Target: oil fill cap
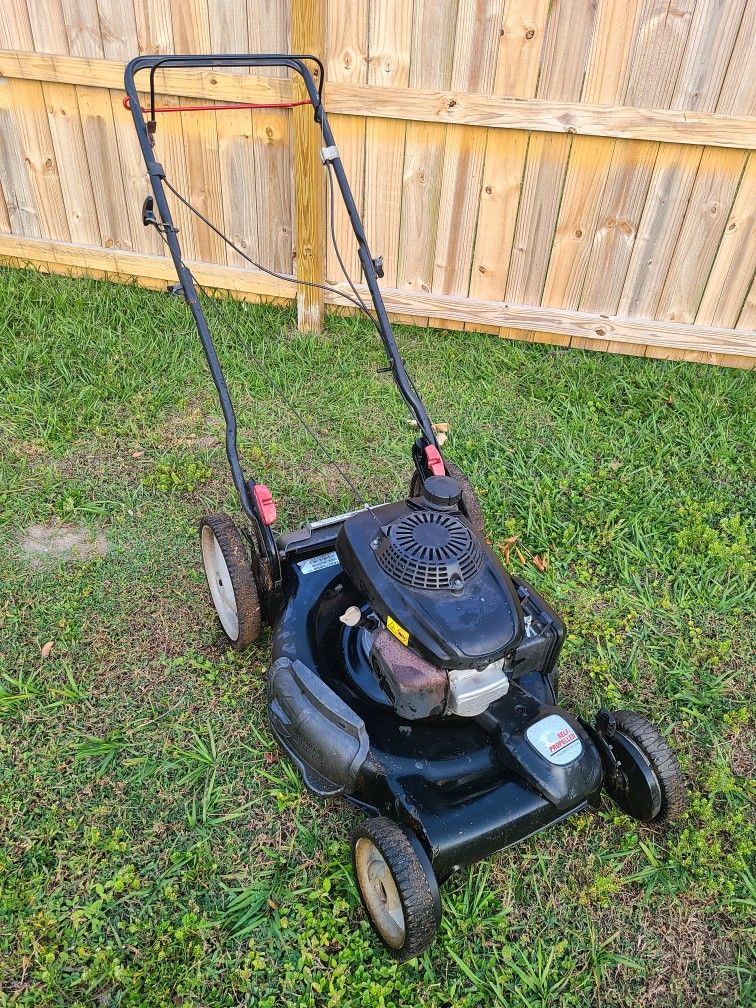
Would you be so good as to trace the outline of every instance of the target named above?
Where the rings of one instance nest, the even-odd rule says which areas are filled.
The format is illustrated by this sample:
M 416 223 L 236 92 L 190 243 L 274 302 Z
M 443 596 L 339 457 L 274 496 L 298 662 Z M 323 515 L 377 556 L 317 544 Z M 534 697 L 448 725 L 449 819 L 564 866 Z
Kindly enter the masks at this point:
M 448 476 L 432 476 L 426 478 L 423 485 L 423 498 L 429 505 L 439 508 L 454 508 L 458 503 L 461 496 L 461 487 L 457 480 Z

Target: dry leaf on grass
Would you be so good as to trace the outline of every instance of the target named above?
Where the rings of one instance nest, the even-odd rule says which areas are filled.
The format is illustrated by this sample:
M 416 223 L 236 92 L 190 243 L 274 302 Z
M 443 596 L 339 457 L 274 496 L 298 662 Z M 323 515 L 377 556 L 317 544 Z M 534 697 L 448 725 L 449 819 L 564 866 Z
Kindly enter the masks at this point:
M 498 548 L 502 552 L 505 564 L 509 565 L 510 561 L 511 550 L 518 540 L 518 535 L 512 535 L 505 540 L 497 544 Z
M 547 570 L 549 565 L 548 557 L 547 553 L 542 555 L 533 555 L 533 563 L 540 572 L 543 572 Z
M 41 658 L 46 659 L 50 654 L 54 646 L 54 641 L 48 641 L 41 647 Z

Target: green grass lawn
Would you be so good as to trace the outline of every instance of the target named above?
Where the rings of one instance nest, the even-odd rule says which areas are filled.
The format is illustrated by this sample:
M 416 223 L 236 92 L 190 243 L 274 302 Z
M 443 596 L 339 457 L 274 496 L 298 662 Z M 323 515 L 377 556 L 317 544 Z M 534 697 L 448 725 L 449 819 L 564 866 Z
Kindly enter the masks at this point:
M 225 458 L 219 409 L 184 302 L 160 293 L 0 269 L 0 677 L 0 1005 L 156 1006 L 528 1006 L 708 1006 L 753 1004 L 756 992 L 749 926 L 755 911 L 752 762 L 754 457 L 756 383 L 750 373 L 513 343 L 471 333 L 398 329 L 401 349 L 435 420 L 452 424 L 446 453 L 467 471 L 483 502 L 489 535 L 498 544 L 517 536 L 509 562 L 561 611 L 570 630 L 562 661 L 562 701 L 586 715 L 603 705 L 634 708 L 654 719 L 678 751 L 693 794 L 689 813 L 668 829 L 641 828 L 606 804 L 466 872 L 444 887 L 440 938 L 423 959 L 398 967 L 377 947 L 362 913 L 349 867 L 347 806 L 310 799 L 271 739 L 265 716 L 266 640 L 242 658 L 225 651 L 205 593 L 195 528 L 203 510 L 236 510 Z M 293 401 L 332 449 L 365 499 L 375 502 L 403 494 L 410 474 L 411 430 L 367 322 L 332 317 L 323 336 L 298 335 L 288 310 L 226 302 L 209 308 L 238 409 L 243 460 L 275 492 L 282 528 L 357 505 L 286 408 Z M 27 527 L 56 521 L 105 535 L 106 555 L 38 558 L 20 545 Z M 254 357 L 279 386 L 272 390 Z

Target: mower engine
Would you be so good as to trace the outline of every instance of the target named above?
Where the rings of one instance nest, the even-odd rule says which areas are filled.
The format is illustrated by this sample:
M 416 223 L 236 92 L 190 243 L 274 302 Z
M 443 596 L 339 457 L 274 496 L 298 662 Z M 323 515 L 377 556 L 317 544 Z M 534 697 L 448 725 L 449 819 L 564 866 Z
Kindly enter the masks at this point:
M 561 627 L 530 590 L 513 582 L 487 544 L 472 530 L 459 510 L 461 490 L 457 481 L 446 475 L 426 478 L 422 495 L 381 511 L 381 521 L 370 509 L 352 516 L 343 524 L 335 548 L 344 571 L 370 606 L 368 616 L 356 610 L 366 633 L 370 633 L 369 658 L 373 672 L 399 715 L 409 721 L 447 714 L 475 718 L 509 691 L 511 678 L 553 667 L 563 635 Z

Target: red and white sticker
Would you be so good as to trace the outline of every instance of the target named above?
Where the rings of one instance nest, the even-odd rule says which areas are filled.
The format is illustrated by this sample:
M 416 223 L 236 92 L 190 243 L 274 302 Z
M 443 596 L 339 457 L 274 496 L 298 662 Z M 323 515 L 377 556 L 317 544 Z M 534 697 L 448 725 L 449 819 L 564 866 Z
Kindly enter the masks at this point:
M 576 759 L 582 752 L 582 744 L 575 730 L 560 715 L 549 715 L 529 727 L 526 732 L 527 739 L 539 754 L 555 765 L 564 765 Z

